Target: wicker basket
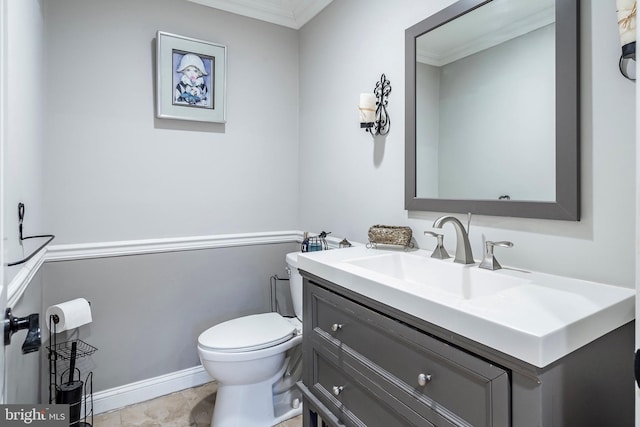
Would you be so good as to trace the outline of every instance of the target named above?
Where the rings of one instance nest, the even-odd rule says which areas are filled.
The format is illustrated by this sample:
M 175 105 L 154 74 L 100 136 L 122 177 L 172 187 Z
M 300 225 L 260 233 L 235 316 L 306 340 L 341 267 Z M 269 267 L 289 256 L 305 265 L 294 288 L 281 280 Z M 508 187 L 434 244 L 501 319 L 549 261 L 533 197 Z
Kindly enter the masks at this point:
M 405 226 L 397 226 L 375 225 L 370 227 L 368 233 L 369 243 L 373 245 L 381 244 L 398 245 L 407 248 L 411 246 L 412 232 L 412 228 Z

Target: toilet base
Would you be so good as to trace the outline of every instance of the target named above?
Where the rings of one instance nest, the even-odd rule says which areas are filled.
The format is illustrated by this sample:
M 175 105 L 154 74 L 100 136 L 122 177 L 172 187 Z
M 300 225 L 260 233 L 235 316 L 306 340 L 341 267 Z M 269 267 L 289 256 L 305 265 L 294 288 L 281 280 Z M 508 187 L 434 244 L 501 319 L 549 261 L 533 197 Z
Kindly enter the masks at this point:
M 244 385 L 229 385 L 219 384 L 211 423 L 211 427 L 270 427 L 302 413 L 301 394 L 295 386 L 275 395 L 273 394 L 274 385 L 281 382 L 285 371 L 287 368 L 289 359 L 287 358 L 281 369 L 271 378 L 259 383 Z M 294 402 L 299 404 L 294 408 Z
M 273 423 L 275 425 L 302 414 L 302 394 L 295 385 L 292 388 L 278 395 L 274 396 L 273 400 L 274 402 L 274 407 L 275 417 Z

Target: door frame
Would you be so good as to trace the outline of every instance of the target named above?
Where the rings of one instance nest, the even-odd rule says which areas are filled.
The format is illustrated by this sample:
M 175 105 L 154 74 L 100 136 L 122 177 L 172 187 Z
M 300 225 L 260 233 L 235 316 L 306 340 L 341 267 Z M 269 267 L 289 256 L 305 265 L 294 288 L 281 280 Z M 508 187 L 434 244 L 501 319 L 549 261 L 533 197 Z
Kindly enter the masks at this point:
M 0 0 L 0 308 L 3 314 L 7 303 L 7 286 L 5 282 L 5 233 L 4 226 L 5 222 L 4 197 L 6 153 L 5 149 L 6 145 L 7 131 L 7 108 L 8 104 L 7 99 L 8 79 L 7 75 L 8 71 L 8 0 Z M 5 377 L 5 373 L 7 369 L 5 355 L 5 346 L 0 344 L 0 404 L 4 404 L 7 395 L 6 390 Z
M 635 105 L 636 109 L 635 118 L 635 137 L 636 159 L 635 163 L 636 167 L 636 190 L 635 195 L 636 199 L 635 208 L 635 217 L 636 221 L 635 230 L 635 270 L 636 308 L 635 316 L 636 320 L 635 325 L 635 348 L 640 350 L 640 322 L 637 321 L 640 319 L 640 298 L 638 294 L 640 287 L 640 135 L 639 131 L 640 127 L 640 90 L 637 82 L 635 85 Z M 635 400 L 635 426 L 640 427 L 640 388 L 634 380 Z M 640 33 L 640 28 L 636 27 L 636 41 Z

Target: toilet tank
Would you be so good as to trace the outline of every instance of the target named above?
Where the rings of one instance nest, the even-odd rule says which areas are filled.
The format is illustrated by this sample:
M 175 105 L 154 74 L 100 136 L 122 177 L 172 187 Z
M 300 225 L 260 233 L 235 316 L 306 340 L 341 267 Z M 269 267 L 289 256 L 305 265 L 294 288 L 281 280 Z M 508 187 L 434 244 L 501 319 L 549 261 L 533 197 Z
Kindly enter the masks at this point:
M 286 254 L 287 271 L 289 278 L 291 296 L 294 310 L 297 318 L 302 321 L 303 289 L 303 280 L 298 270 L 298 255 L 301 252 L 294 252 Z

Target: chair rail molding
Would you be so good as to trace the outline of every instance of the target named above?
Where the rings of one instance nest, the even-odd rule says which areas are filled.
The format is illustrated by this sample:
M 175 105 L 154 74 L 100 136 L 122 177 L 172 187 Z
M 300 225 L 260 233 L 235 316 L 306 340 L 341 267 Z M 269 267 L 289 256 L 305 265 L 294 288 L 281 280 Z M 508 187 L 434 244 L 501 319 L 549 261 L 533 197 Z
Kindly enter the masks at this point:
M 286 231 L 277 231 L 197 236 L 170 238 L 72 244 L 51 245 L 39 252 L 28 262 L 23 265 L 8 286 L 8 307 L 12 307 L 19 301 L 33 278 L 45 262 L 53 262 L 136 255 L 233 247 L 302 242 L 304 233 L 298 230 L 288 230 Z M 340 238 L 329 236 L 327 240 L 329 248 L 339 248 Z M 355 246 L 360 244 L 352 242 Z
M 28 261 L 22 265 L 7 287 L 7 307 L 14 307 L 23 295 L 31 281 L 45 261 L 46 255 L 46 249 L 41 251 Z
M 137 255 L 218 248 L 262 245 L 295 242 L 301 242 L 303 238 L 303 231 L 281 231 L 195 236 L 171 238 L 73 244 L 52 245 L 42 250 L 20 268 L 7 287 L 8 301 L 8 307 L 13 307 L 21 298 L 33 278 L 45 262 L 50 262 Z
M 263 232 L 198 236 L 171 238 L 89 243 L 54 245 L 48 248 L 45 261 L 49 262 L 133 255 L 196 250 L 216 248 L 297 242 L 302 240 L 302 231 L 275 231 L 273 232 Z

